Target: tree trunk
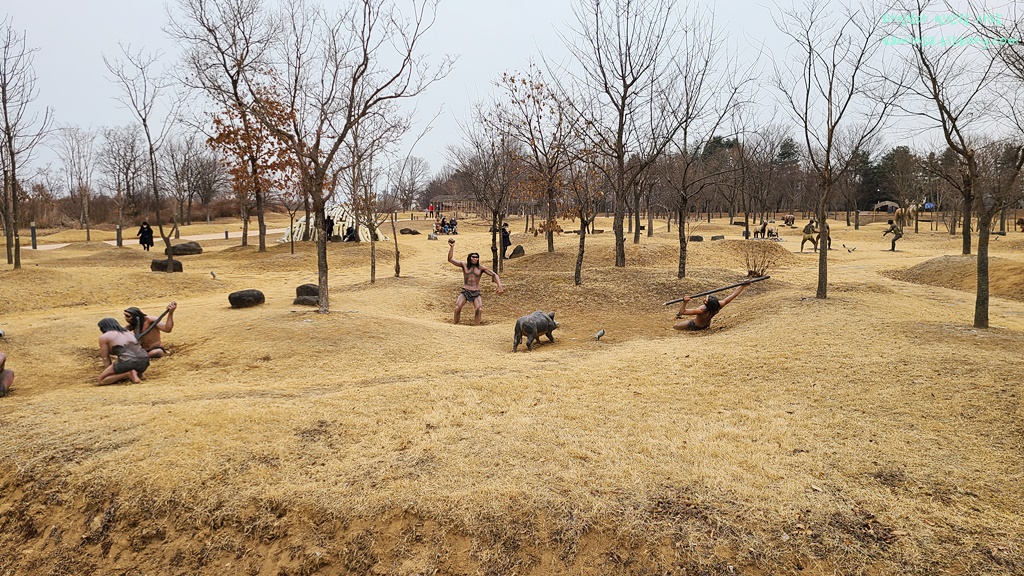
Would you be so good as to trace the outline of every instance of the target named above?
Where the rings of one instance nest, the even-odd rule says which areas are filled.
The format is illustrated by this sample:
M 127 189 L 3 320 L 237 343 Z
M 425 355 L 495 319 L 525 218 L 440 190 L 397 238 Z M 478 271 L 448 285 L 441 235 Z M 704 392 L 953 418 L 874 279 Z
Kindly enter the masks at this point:
M 248 225 L 249 217 L 247 205 L 243 199 L 241 209 L 242 231 L 241 246 L 248 246 Z M 307 218 L 307 232 L 309 228 L 308 224 L 309 220 Z
M 547 219 L 549 223 L 554 222 L 556 215 L 555 188 L 552 182 L 549 182 L 547 188 Z M 546 233 L 547 249 L 549 253 L 554 253 L 554 237 L 555 233 L 552 226 L 550 226 Z
M 397 213 L 392 213 L 391 218 L 391 225 L 395 247 L 395 278 L 400 277 L 400 254 L 398 240 L 398 233 L 396 229 L 396 225 Z M 412 219 L 412 215 L 410 215 L 410 219 Z
M 256 209 L 258 222 L 259 238 L 258 236 L 259 252 L 266 252 L 266 229 L 264 201 L 264 195 L 262 191 L 258 189 L 255 191 Z
M 491 237 L 491 246 L 490 246 L 492 257 L 492 269 L 502 273 L 500 268 L 501 262 L 499 258 L 498 239 L 500 232 L 499 212 L 496 210 L 492 210 L 492 216 L 490 229 Z
M 625 242 L 624 230 L 625 210 L 624 202 L 617 198 L 614 208 L 613 225 L 613 230 L 615 238 L 615 267 L 625 267 L 626 263 L 624 246 Z
M 679 240 L 680 248 L 677 272 L 677 278 L 681 279 L 686 277 L 686 269 L 687 247 L 688 239 L 686 236 L 686 230 L 685 221 L 687 205 L 686 201 L 684 200 L 679 211 L 679 221 L 677 227 L 677 232 Z
M 650 200 L 650 195 L 648 195 L 647 200 L 647 237 L 653 237 L 653 215 L 651 211 Z
M 818 208 L 818 222 L 819 226 L 818 249 L 819 254 L 818 279 L 816 297 L 820 299 L 827 299 L 828 266 L 828 239 L 830 232 L 826 225 L 826 212 L 825 208 L 828 192 L 826 191 Z
M 306 226 L 305 227 L 303 233 L 302 241 L 308 241 L 310 238 L 311 228 L 309 224 L 313 221 L 314 217 L 310 205 L 310 195 L 307 191 L 303 198 L 303 202 Z
M 11 180 L 11 176 L 9 172 L 5 170 L 3 183 L 4 221 L 5 238 L 7 261 L 8 264 L 13 264 L 14 260 L 13 207 L 13 186 L 10 184 Z
M 976 297 L 974 323 L 974 328 L 989 328 L 989 244 L 991 229 L 991 217 L 983 208 L 979 217 L 978 231 L 979 235 L 978 244 Z
M 376 243 L 376 231 L 375 218 L 372 214 L 367 227 L 370 235 L 370 257 L 371 261 L 370 266 L 370 283 L 375 285 L 376 271 L 376 255 L 375 251 Z M 322 234 L 326 237 L 326 231 Z
M 328 274 L 327 247 L 327 239 L 325 234 L 316 234 L 316 244 L 318 267 L 318 282 L 319 300 L 318 313 L 323 314 L 330 314 L 329 297 Z M 314 223 L 317 230 L 323 230 L 325 214 L 323 200 L 314 198 L 313 214 L 315 222 Z M 307 234 L 311 227 L 306 226 Z
M 969 181 L 964 182 L 963 201 L 962 248 L 962 255 L 971 255 L 971 223 L 973 203 L 974 200 L 972 186 L 973 183 Z
M 582 279 L 582 266 L 584 258 L 586 237 L 588 221 L 584 210 L 580 210 L 579 213 L 580 218 L 579 237 L 579 244 L 578 251 L 574 273 L 574 285 L 578 286 L 581 285 Z
M 633 224 L 633 242 L 635 245 L 640 243 L 641 232 L 640 229 L 641 222 L 640 203 L 640 198 L 638 195 L 634 200 L 634 210 L 632 222 Z

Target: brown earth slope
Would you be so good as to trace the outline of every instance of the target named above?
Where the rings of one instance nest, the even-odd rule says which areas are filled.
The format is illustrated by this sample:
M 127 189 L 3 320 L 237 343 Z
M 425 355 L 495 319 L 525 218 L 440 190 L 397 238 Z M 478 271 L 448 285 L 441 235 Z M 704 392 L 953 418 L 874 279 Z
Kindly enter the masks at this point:
M 401 278 L 393 276 L 395 248 L 390 240 L 378 244 L 377 282 L 369 283 L 369 245 L 330 244 L 331 315 L 292 305 L 296 285 L 317 281 L 312 246 L 272 244 L 266 254 L 232 240 L 203 241 L 203 255 L 182 257 L 184 274 L 149 273 L 150 254 L 95 242 L 24 254 L 22 271 L 0 270 L 0 348 L 17 374 L 15 389 L 0 402 L 0 574 L 401 574 L 1014 574 L 1024 571 L 1024 458 L 1019 351 L 1024 347 L 1024 306 L 1020 298 L 1024 245 L 1018 232 L 993 243 L 991 329 L 973 329 L 972 263 L 958 256 L 960 238 L 938 233 L 908 234 L 891 254 L 879 223 L 852 230 L 835 221 L 828 299 L 814 298 L 818 254 L 799 252 L 799 229 L 783 228 L 782 243 L 743 242 L 727 221 L 700 224 L 693 233 L 730 239 L 689 244 L 687 278 L 678 279 L 677 233 L 658 223 L 653 237 L 627 241 L 627 268 L 614 268 L 610 221 L 588 239 L 582 286 L 572 285 L 578 236 L 558 236 L 554 254 L 513 219 L 513 239 L 528 255 L 505 263 L 503 295 L 485 282 L 483 326 L 450 323 L 461 273 L 446 261 L 447 245 L 421 236 L 400 236 Z M 155 315 L 173 298 L 179 303 L 168 357 L 154 361 L 141 385 L 93 386 L 99 370 L 96 321 L 134 304 Z M 718 315 L 706 333 L 672 331 L 676 307 L 661 302 L 742 279 L 748 247 L 757 243 L 778 253 L 771 280 L 754 284 Z M 532 352 L 511 353 L 514 320 L 537 309 L 555 312 L 561 326 Z M 486 223 L 466 218 L 454 252 L 490 254 Z M 242 311 L 229 308 L 226 294 L 245 287 L 263 290 L 267 304 Z

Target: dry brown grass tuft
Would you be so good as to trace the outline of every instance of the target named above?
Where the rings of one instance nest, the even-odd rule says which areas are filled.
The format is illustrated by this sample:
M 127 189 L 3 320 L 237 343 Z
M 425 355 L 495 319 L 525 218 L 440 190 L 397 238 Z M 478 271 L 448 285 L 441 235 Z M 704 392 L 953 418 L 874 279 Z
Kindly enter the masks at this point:
M 1023 256 L 1010 235 L 993 245 L 991 330 L 973 330 L 972 262 L 957 255 L 960 239 L 939 233 L 908 234 L 891 254 L 879 223 L 855 231 L 833 221 L 829 299 L 814 299 L 816 253 L 798 254 L 799 230 L 782 229 L 783 243 L 758 242 L 779 256 L 770 280 L 752 285 L 702 333 L 675 333 L 668 299 L 740 281 L 747 271 L 739 228 L 718 220 L 697 231 L 731 239 L 690 244 L 687 278 L 677 279 L 677 234 L 658 223 L 655 236 L 627 246 L 627 268 L 614 268 L 611 231 L 588 237 L 582 286 L 572 285 L 578 236 L 558 236 L 554 254 L 513 220 L 513 239 L 528 255 L 505 262 L 503 296 L 485 283 L 483 326 L 450 324 L 461 274 L 446 261 L 447 245 L 418 236 L 401 236 L 402 278 L 393 277 L 394 245 L 378 244 L 377 282 L 370 284 L 368 244 L 330 244 L 331 315 L 292 305 L 296 286 L 317 280 L 313 246 L 272 243 L 265 254 L 232 240 L 201 241 L 205 254 L 183 258 L 184 274 L 149 273 L 151 254 L 94 243 L 24 254 L 25 270 L 0 270 L 0 347 L 18 376 L 12 394 L 0 401 L 0 552 L 0 573 L 335 574 L 728 574 L 1014 574 L 1024 569 L 1024 462 L 1019 352 L 1024 344 L 1024 311 L 1019 298 Z M 98 320 L 133 304 L 157 314 L 171 298 L 180 302 L 168 357 L 154 361 L 143 384 L 96 388 Z M 556 342 L 511 354 L 514 319 L 538 309 L 557 312 Z M 490 253 L 486 221 L 461 220 L 455 254 Z M 260 288 L 268 297 L 265 306 L 233 311 L 225 296 L 241 288 Z

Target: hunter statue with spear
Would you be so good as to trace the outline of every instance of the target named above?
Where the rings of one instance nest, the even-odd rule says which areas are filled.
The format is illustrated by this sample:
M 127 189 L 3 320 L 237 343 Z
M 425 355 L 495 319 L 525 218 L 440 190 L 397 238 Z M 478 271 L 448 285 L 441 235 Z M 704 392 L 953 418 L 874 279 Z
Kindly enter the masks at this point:
M 713 317 L 723 308 L 738 296 L 746 286 L 752 283 L 770 278 L 770 276 L 753 277 L 738 283 L 692 295 L 687 295 L 682 298 L 668 301 L 663 304 L 667 305 L 682 301 L 683 304 L 675 318 L 681 319 L 685 316 L 695 316 L 692 319 L 678 322 L 674 324 L 673 328 L 679 330 L 703 330 L 709 328 Z M 706 296 L 702 305 L 688 310 L 687 305 L 693 299 L 702 296 Z M 733 293 L 721 300 L 712 294 L 735 287 Z

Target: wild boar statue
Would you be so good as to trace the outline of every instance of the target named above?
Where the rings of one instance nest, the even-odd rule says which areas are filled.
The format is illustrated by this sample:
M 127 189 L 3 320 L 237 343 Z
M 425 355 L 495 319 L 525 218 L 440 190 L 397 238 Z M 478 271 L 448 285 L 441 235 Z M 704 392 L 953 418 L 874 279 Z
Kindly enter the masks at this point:
M 552 331 L 558 327 L 558 323 L 554 320 L 555 312 L 547 313 L 541 311 L 537 311 L 533 313 L 519 318 L 516 322 L 514 339 L 513 352 L 517 351 L 518 346 L 521 342 L 524 335 L 527 337 L 526 343 L 527 349 L 533 351 L 533 343 L 538 339 L 541 334 L 545 334 L 550 342 L 554 342 Z

